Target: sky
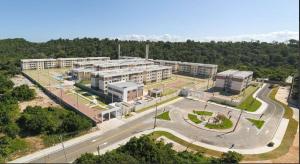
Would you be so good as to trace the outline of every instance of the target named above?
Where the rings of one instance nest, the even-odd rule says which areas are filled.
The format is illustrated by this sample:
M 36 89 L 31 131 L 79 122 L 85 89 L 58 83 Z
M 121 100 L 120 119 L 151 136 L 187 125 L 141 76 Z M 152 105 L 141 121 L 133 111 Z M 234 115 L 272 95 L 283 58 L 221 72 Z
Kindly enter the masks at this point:
M 53 39 L 63 38 L 68 39 L 87 37 L 106 38 L 116 38 L 126 40 L 142 40 L 183 41 L 190 39 L 198 41 L 221 40 L 225 41 L 256 40 L 271 42 L 274 41 L 285 41 L 292 38 L 298 40 L 299 32 L 299 0 L 0 0 L 0 39 L 11 38 L 24 38 L 27 40 L 35 42 L 43 42 Z

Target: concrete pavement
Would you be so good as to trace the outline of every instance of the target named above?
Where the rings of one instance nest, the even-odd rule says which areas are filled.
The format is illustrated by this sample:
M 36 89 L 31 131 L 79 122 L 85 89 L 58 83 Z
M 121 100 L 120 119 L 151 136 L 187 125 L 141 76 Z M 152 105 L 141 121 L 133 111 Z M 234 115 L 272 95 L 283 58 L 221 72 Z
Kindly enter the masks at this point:
M 205 144 L 214 148 L 221 148 L 225 151 L 233 144 L 235 144 L 234 149 L 235 150 L 242 152 L 242 150 L 252 150 L 261 147 L 265 147 L 273 139 L 280 124 L 282 116 L 284 111 L 280 105 L 271 101 L 267 96 L 270 90 L 266 87 L 262 87 L 264 88 L 258 93 L 258 97 L 268 103 L 269 105 L 264 114 L 263 119 L 267 120 L 261 131 L 252 126 L 250 122 L 245 119 L 241 119 L 236 129 L 233 133 L 212 132 L 199 129 L 192 126 L 183 121 L 181 115 L 171 115 L 172 121 L 162 121 L 158 120 L 157 124 L 159 128 L 171 129 L 177 135 L 181 134 L 181 136 L 187 140 L 191 138 L 196 140 L 200 144 Z M 69 147 L 66 147 L 64 151 L 61 149 L 55 152 L 47 154 L 46 153 L 29 160 L 24 160 L 21 162 L 33 162 L 44 163 L 49 162 L 54 163 L 69 162 L 74 160 L 82 154 L 86 152 L 95 152 L 98 145 L 102 145 L 101 148 L 103 151 L 105 147 L 109 147 L 125 139 L 137 134 L 153 129 L 153 119 L 155 111 L 155 108 L 148 110 L 151 112 L 142 115 L 130 121 L 93 138 L 80 142 Z M 176 112 L 183 112 L 179 110 L 190 110 L 205 106 L 204 102 L 188 100 L 189 99 L 182 99 L 172 104 L 168 104 L 165 108 L 171 111 L 170 114 Z M 210 104 L 207 107 L 208 110 L 223 111 L 231 110 L 218 105 Z M 258 114 L 243 113 L 243 118 L 251 117 L 258 118 Z M 232 110 L 233 118 L 241 111 Z M 158 112 L 161 113 L 163 108 L 159 108 Z M 173 108 L 175 105 L 177 109 Z

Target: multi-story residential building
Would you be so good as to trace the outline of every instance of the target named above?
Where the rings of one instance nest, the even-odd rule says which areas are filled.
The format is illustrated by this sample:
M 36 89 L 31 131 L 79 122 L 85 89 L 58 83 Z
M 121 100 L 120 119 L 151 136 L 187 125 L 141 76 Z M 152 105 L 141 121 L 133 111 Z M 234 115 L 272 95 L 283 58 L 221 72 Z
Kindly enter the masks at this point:
M 108 84 L 116 82 L 124 82 L 129 81 L 134 82 L 138 84 L 153 82 L 160 81 L 164 78 L 165 79 L 171 77 L 171 67 L 165 66 L 152 65 L 148 66 L 144 66 L 136 67 L 121 69 L 108 70 L 102 71 L 92 72 L 91 77 L 91 87 L 100 90 L 100 92 L 107 94 L 107 88 Z
M 115 60 L 91 62 L 78 62 L 74 63 L 73 69 L 70 71 L 73 78 L 81 80 L 89 80 L 90 78 L 91 72 L 97 71 L 101 71 L 119 69 L 130 68 L 142 66 L 149 66 L 154 64 L 153 62 L 145 60 L 145 59 L 126 59 L 121 60 Z
M 67 67 L 72 67 L 75 62 L 86 61 L 86 62 L 91 61 L 89 62 L 96 61 L 103 61 L 110 60 L 110 58 L 108 57 L 88 57 L 86 58 L 69 58 L 47 59 L 25 59 L 21 60 L 21 66 L 22 70 L 39 69 L 57 68 L 60 67 L 60 68 Z
M 88 57 L 86 58 L 60 58 L 56 59 L 58 60 L 58 66 L 61 68 L 68 67 L 72 67 L 75 63 L 80 62 L 90 62 L 105 61 L 110 60 L 110 58 L 108 57 Z
M 160 60 L 150 60 L 154 62 L 154 64 L 167 66 L 171 66 L 172 68 L 173 73 L 177 73 L 186 74 L 194 76 L 204 77 L 208 77 L 210 78 L 215 76 L 217 72 L 217 67 L 219 66 L 212 64 L 193 63 L 187 62 L 174 61 Z
M 143 84 L 139 84 L 132 82 L 118 82 L 114 83 L 108 84 L 108 98 L 111 99 L 111 102 L 128 102 L 136 100 L 141 97 L 143 96 L 143 89 L 144 85 Z
M 110 60 L 109 62 L 105 62 L 94 64 L 94 67 L 96 71 L 109 70 L 116 69 L 120 69 L 133 67 L 142 66 L 146 66 L 153 65 L 154 63 L 150 61 L 148 61 L 144 59 L 123 59 L 119 60 Z
M 222 90 L 231 92 L 235 93 L 238 93 L 242 91 L 249 86 L 249 85 L 252 80 L 253 72 L 251 71 L 242 71 L 234 70 L 230 69 L 223 72 L 221 72 L 216 75 L 216 79 L 215 86 L 217 88 L 224 89 Z

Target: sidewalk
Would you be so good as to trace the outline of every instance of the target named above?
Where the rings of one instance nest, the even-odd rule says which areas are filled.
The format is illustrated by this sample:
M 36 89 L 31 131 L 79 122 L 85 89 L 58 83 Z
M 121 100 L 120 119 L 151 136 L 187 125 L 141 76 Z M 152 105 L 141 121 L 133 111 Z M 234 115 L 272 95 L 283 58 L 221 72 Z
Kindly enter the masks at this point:
M 117 119 L 117 118 L 106 121 L 100 124 L 97 124 L 97 128 L 101 129 L 100 130 L 72 139 L 69 140 L 64 142 L 64 147 L 67 148 L 73 145 L 98 137 L 109 130 L 119 127 L 124 124 L 144 116 L 145 115 L 154 111 L 155 111 L 155 107 L 141 113 L 137 113 L 137 114 L 127 119 Z M 24 156 L 9 162 L 7 163 L 24 163 L 29 162 L 35 159 L 40 158 L 52 153 L 59 151 L 63 149 L 61 144 L 59 143 L 54 146 L 40 150 L 31 154 Z M 174 103 L 182 99 L 183 98 L 179 98 L 166 103 L 159 106 L 159 108 L 163 107 L 172 103 Z
M 177 137 L 182 139 L 186 141 L 187 142 L 195 144 L 193 145 L 201 146 L 201 147 L 213 150 L 222 152 L 235 151 L 241 154 L 258 154 L 270 152 L 280 146 L 281 143 L 288 125 L 289 120 L 287 119 L 282 119 L 278 128 L 278 129 L 275 134 L 273 139 L 269 142 L 274 142 L 274 146 L 273 147 L 269 147 L 265 146 L 251 149 L 230 149 L 226 147 L 221 147 L 207 144 L 202 142 L 196 141 L 193 139 L 187 137 L 171 129 L 158 127 L 154 129 L 144 131 L 136 134 L 132 136 L 120 141 L 102 149 L 100 153 L 101 154 L 103 154 L 107 152 L 115 149 L 122 145 L 126 144 L 132 137 L 140 137 L 140 136 L 149 134 L 155 131 L 163 131 L 168 132 L 176 136 Z M 94 154 L 98 154 L 98 152 L 94 152 Z
M 257 100 L 261 102 L 261 106 L 254 112 L 244 111 L 245 113 L 254 114 L 261 115 L 259 114 L 265 113 L 263 112 L 267 109 L 268 105 L 267 103 L 260 99 L 260 98 L 256 97 L 257 96 L 257 95 L 266 85 L 267 84 L 263 84 L 263 86 L 258 89 L 252 96 L 254 98 L 255 98 L 255 96 Z M 225 105 L 224 105 L 217 103 L 208 101 L 208 104 L 211 104 L 225 108 L 232 109 L 232 110 L 241 111 L 241 109 L 237 109 L 237 108 Z M 199 99 L 194 99 L 198 101 L 205 102 L 205 103 L 207 102 Z
M 123 121 L 128 122 L 132 121 L 139 118 L 152 112 L 155 111 L 155 107 L 151 108 L 147 110 L 140 113 L 134 113 L 136 114 L 126 119 L 124 118 L 122 118 Z M 183 99 L 184 98 L 180 97 L 178 98 L 163 104 L 159 105 L 158 108 L 162 108 L 166 106 L 174 103 Z

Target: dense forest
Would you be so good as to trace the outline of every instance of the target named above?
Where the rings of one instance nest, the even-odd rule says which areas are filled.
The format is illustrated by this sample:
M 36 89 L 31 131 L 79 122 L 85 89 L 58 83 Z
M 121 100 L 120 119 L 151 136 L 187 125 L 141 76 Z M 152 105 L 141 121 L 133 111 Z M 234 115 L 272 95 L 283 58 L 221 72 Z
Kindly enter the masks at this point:
M 267 77 L 272 80 L 283 81 L 287 76 L 296 72 L 296 68 L 299 62 L 299 40 L 291 40 L 285 43 L 280 43 L 276 42 L 270 43 L 255 41 L 257 42 L 199 42 L 188 40 L 185 42 L 171 42 L 131 41 L 127 41 L 104 39 L 100 40 L 95 38 L 72 39 L 74 40 L 64 39 L 52 40 L 42 43 L 37 43 L 29 42 L 23 39 L 8 39 L 0 40 L 0 69 L 12 74 L 18 73 L 19 69 L 19 63 L 21 58 L 46 58 L 69 57 L 103 56 L 107 56 L 113 59 L 117 57 L 117 45 L 121 43 L 121 55 L 145 57 L 145 45 L 149 43 L 150 47 L 149 57 L 155 59 L 177 60 L 191 62 L 219 64 L 219 71 L 230 68 L 234 68 L 244 70 L 253 70 L 255 77 Z
M 83 155 L 77 159 L 74 163 L 79 164 L 104 164 L 108 163 L 113 164 L 175 164 L 185 164 L 208 163 L 233 164 L 238 163 L 242 160 L 243 156 L 235 152 L 230 151 L 222 154 L 221 158 L 209 157 L 204 156 L 200 153 L 194 153 L 186 151 L 181 152 L 177 152 L 173 150 L 171 144 L 165 144 L 161 141 L 156 141 L 148 136 L 143 136 L 139 138 L 133 137 L 124 145 L 103 155 L 95 155 L 88 153 Z

